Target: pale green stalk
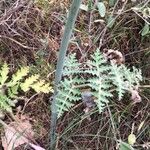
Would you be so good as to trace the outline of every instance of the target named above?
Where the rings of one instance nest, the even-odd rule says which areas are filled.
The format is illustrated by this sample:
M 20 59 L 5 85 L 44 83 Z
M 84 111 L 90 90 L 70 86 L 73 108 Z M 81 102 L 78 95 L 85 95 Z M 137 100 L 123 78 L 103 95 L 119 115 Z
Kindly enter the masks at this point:
M 57 94 L 57 87 L 59 83 L 61 80 L 63 69 L 65 58 L 68 46 L 72 32 L 79 9 L 80 5 L 82 0 L 73 0 L 69 13 L 64 33 L 61 44 L 60 49 L 59 55 L 56 68 L 55 79 L 54 97 L 52 102 L 51 109 L 51 125 L 50 140 L 51 138 L 50 150 L 51 150 L 55 149 L 56 137 L 56 133 L 57 115 L 56 98 L 55 98 Z

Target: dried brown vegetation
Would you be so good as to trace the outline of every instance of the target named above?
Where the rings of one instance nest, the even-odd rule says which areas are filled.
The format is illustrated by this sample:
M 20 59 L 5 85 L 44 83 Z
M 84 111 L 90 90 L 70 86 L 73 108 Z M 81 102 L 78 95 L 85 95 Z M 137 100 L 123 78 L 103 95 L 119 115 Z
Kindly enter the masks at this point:
M 98 46 L 102 50 L 116 50 L 124 54 L 121 58 L 117 54 L 117 58 L 123 62 L 128 65 L 135 65 L 142 70 L 144 79 L 143 83 L 144 85 L 140 87 L 140 95 L 142 99 L 140 103 L 133 104 L 128 95 L 121 101 L 112 100 L 108 108 L 99 116 L 96 109 L 91 111 L 91 121 L 89 121 L 83 111 L 84 107 L 81 102 L 78 104 L 62 117 L 58 122 L 57 130 L 58 136 L 57 149 L 64 149 L 68 150 L 81 149 L 86 149 L 93 150 L 98 149 L 103 150 L 116 149 L 116 139 L 121 139 L 127 142 L 127 138 L 131 131 L 134 125 L 134 131 L 138 138 L 134 148 L 145 149 L 149 142 L 150 104 L 150 92 L 149 88 L 150 82 L 150 47 L 149 49 L 150 36 L 148 35 L 144 37 L 141 36 L 141 31 L 144 25 L 144 21 L 136 14 L 132 11 L 131 7 L 137 6 L 140 3 L 144 4 L 142 0 L 137 1 L 133 3 L 130 1 L 119 1 L 115 7 L 109 7 L 108 3 L 106 3 L 108 16 L 111 14 L 116 17 L 116 21 L 112 28 L 106 28 L 107 22 L 105 18 L 101 18 L 95 9 L 88 12 L 81 10 L 77 20 L 74 32 L 68 49 L 68 53 L 76 52 L 80 62 L 85 59 L 89 59 L 89 54 L 93 52 Z M 45 79 L 48 73 L 53 80 L 53 75 L 54 69 L 49 71 L 49 65 L 56 65 L 57 55 L 66 20 L 66 11 L 70 5 L 71 0 L 48 0 L 45 4 L 43 0 L 37 0 L 33 2 L 32 0 L 4 0 L 0 2 L 0 62 L 6 61 L 11 65 L 13 69 L 19 65 L 25 64 L 35 65 L 34 71 L 39 71 Z M 19 111 L 18 113 L 25 114 L 32 118 L 31 122 L 36 133 L 35 138 L 37 143 L 48 150 L 49 145 L 48 136 L 49 136 L 50 118 L 49 95 L 39 95 L 31 99 L 23 112 Z M 139 124 L 144 120 L 144 125 L 140 131 L 138 131 Z M 32 96 L 32 92 L 26 94 L 27 98 Z M 83 2 L 87 5 L 87 0 Z M 6 121 L 10 121 L 9 116 Z M 95 0 L 91 2 L 94 4 Z

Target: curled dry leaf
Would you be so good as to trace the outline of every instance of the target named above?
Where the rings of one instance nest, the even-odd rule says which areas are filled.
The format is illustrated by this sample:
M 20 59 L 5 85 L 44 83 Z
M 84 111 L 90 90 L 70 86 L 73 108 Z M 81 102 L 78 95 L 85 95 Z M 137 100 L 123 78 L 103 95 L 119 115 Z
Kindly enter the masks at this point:
M 136 103 L 141 102 L 141 96 L 140 96 L 138 91 L 136 89 L 132 89 L 131 91 L 130 89 L 131 95 L 131 99 Z
M 32 127 L 29 121 L 27 120 L 23 122 L 12 122 L 6 127 L 4 127 L 4 135 L 5 136 L 1 137 L 2 141 L 2 145 L 4 149 L 5 150 L 11 150 L 23 144 L 28 143 L 29 143 L 29 139 L 28 138 L 32 139 L 34 134 L 33 130 L 32 132 Z
M 94 98 L 93 100 L 92 93 L 89 91 L 85 91 L 83 92 L 82 93 L 82 100 L 84 104 L 86 107 L 84 110 L 85 114 L 87 114 L 87 118 L 90 122 L 91 121 L 91 117 L 89 116 L 88 115 L 89 111 L 90 113 L 91 107 L 92 109 L 95 105 Z
M 21 144 L 25 144 L 25 143 L 30 145 L 33 149 L 38 150 L 45 150 L 45 149 L 39 146 L 29 142 L 32 140 L 33 140 L 34 132 L 33 132 L 31 123 L 29 122 L 29 118 L 26 117 L 28 116 L 21 116 L 19 122 L 12 122 L 8 125 L 6 126 L 4 126 L 4 136 L 1 137 L 2 145 L 4 149 L 5 150 L 11 150 L 17 148 L 17 147 L 23 145 Z
M 88 91 L 84 91 L 83 93 L 82 91 L 82 100 L 84 104 L 87 108 L 91 108 L 95 106 L 95 104 L 94 100 L 92 96 L 92 92 Z M 87 112 L 87 111 L 86 110 L 86 112 Z
M 125 61 L 125 59 L 122 53 L 119 51 L 111 49 L 103 49 L 103 54 L 106 59 L 107 60 L 115 64 L 123 64 Z

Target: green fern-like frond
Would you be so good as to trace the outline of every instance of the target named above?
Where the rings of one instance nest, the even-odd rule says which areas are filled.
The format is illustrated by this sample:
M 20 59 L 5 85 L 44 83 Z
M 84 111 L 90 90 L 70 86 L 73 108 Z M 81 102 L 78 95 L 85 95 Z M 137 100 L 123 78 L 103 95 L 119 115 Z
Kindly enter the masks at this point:
M 75 86 L 78 81 L 78 79 L 76 78 L 71 79 L 71 78 L 68 79 L 67 77 L 65 80 L 60 83 L 60 87 L 58 89 L 58 93 L 56 97 L 57 105 L 58 117 L 60 117 L 64 112 L 69 110 L 74 104 L 74 102 L 78 101 L 79 99 L 80 101 L 81 95 L 81 94 L 78 88 L 75 87 Z
M 57 104 L 57 108 L 58 116 L 59 117 L 66 111 L 67 111 L 73 106 L 75 102 L 80 100 L 81 98 L 81 93 L 79 89 L 78 87 L 77 89 L 77 85 L 84 83 L 82 78 L 80 66 L 82 64 L 78 63 L 74 53 L 67 58 L 66 59 L 63 71 L 63 76 L 64 80 L 62 80 L 58 87 L 58 93 L 56 97 Z
M 16 86 L 13 86 L 9 88 L 8 89 L 8 97 L 12 98 L 16 98 L 18 94 L 18 91 L 19 85 L 14 85 Z
M 16 106 L 15 105 L 12 100 L 7 97 L 6 95 L 0 94 L 0 109 L 1 107 L 4 111 L 5 110 L 9 112 L 12 112 L 12 106 Z
M 95 98 L 95 102 L 98 108 L 100 113 L 101 113 L 109 102 L 115 91 L 118 95 L 120 101 L 127 90 L 128 92 L 130 88 L 140 84 L 139 83 L 142 79 L 141 71 L 133 67 L 133 69 L 132 70 L 128 69 L 125 65 L 118 65 L 111 63 L 107 62 L 107 61 L 103 55 L 99 50 L 96 50 L 94 54 L 91 55 L 91 59 L 86 61 L 87 62 L 83 62 L 85 67 L 86 68 L 82 68 L 83 66 L 82 64 L 78 63 L 77 59 L 75 58 L 75 54 L 69 56 L 66 60 L 66 61 L 63 72 L 63 79 L 59 85 L 57 90 L 58 94 L 56 95 L 57 107 L 58 117 L 59 117 L 66 111 L 70 110 L 70 109 L 75 103 L 77 101 L 81 99 L 82 90 L 79 88 L 90 88 L 92 96 Z
M 37 93 L 44 92 L 42 93 L 47 93 L 52 92 L 52 89 L 49 83 L 45 83 L 45 81 L 44 80 L 40 80 L 35 83 L 31 85 L 30 85 L 32 89 L 34 89 Z
M 26 92 L 31 88 L 32 84 L 36 82 L 39 78 L 39 75 L 33 75 L 31 76 L 26 79 L 24 83 L 20 83 L 22 84 L 20 86 L 23 91 Z
M 105 78 L 99 76 L 97 79 L 95 78 L 88 80 L 89 82 L 89 88 L 90 86 L 93 90 L 92 95 L 96 98 L 95 101 L 99 110 L 99 113 L 101 113 L 106 105 L 108 102 L 109 104 L 109 97 L 112 97 L 112 95 L 109 91 L 111 86 L 111 84 L 109 84 Z
M 75 56 L 75 54 L 71 54 L 73 55 L 70 55 L 66 58 L 64 67 L 63 71 L 63 75 L 65 76 L 69 75 L 70 76 L 71 75 L 80 73 L 80 65 L 82 64 L 78 63 L 78 62 Z
M 134 67 L 132 67 L 132 70 L 127 68 L 127 67 L 124 66 L 122 67 L 125 80 L 127 82 L 128 86 L 129 89 L 137 85 L 137 87 L 140 83 L 141 80 L 142 82 L 142 75 L 141 70 L 138 69 Z
M 113 83 L 116 87 L 116 90 L 118 94 L 119 100 L 121 100 L 123 96 L 126 91 L 130 91 L 131 89 L 132 88 L 136 86 L 137 84 L 137 87 L 140 83 L 138 82 L 142 81 L 142 79 L 141 70 L 139 70 L 134 67 L 132 68 L 132 72 L 130 68 L 129 70 L 125 65 L 116 66 L 118 65 L 112 63 L 111 65 L 112 67 L 111 66 L 110 77 L 109 77 L 112 81 L 112 85 Z
M 41 92 L 46 93 L 52 92 L 52 88 L 49 83 L 45 83 L 47 82 L 43 80 L 40 80 L 40 76 L 38 74 L 29 76 L 29 67 L 22 67 L 14 74 L 8 78 L 9 69 L 7 64 L 5 62 L 0 71 L 0 107 L 3 111 L 4 110 L 11 112 L 12 111 L 12 107 L 16 105 L 13 103 L 13 99 L 18 97 L 19 91 L 21 90 L 25 92 L 29 91 L 30 89 L 34 89 L 37 93 Z
M 99 76 L 99 73 L 104 73 L 106 71 L 110 70 L 110 69 L 109 65 L 108 65 L 106 60 L 103 56 L 101 52 L 98 51 L 100 50 L 96 50 L 96 51 L 92 56 L 91 54 L 92 60 L 87 61 L 87 65 L 89 66 L 89 70 L 87 70 L 88 72 L 86 73 L 90 72 L 89 73 L 94 75 Z
M 117 65 L 112 63 L 111 66 L 111 70 L 109 75 L 111 75 L 109 77 L 112 81 L 112 85 L 113 83 L 116 87 L 116 90 L 118 94 L 119 100 L 121 100 L 125 92 L 125 90 L 128 88 L 124 85 L 126 84 L 125 81 L 124 76 L 123 65 L 119 66 L 117 66 Z
M 9 68 L 7 64 L 8 63 L 4 63 L 0 71 L 0 81 L 1 85 L 3 85 L 7 79 L 8 78 Z
M 27 77 L 27 75 L 29 72 L 29 67 L 22 67 L 16 72 L 17 73 L 12 76 L 12 80 L 6 85 L 8 86 L 12 86 L 18 84 L 18 82 L 24 78 L 26 75 Z
M 106 105 L 109 101 L 108 98 L 112 96 L 112 95 L 109 91 L 111 87 L 111 83 L 110 85 L 109 80 L 107 77 L 108 71 L 110 70 L 110 66 L 107 64 L 105 59 L 101 53 L 97 50 L 92 56 L 92 60 L 90 61 L 88 61 L 88 65 L 89 69 L 85 72 L 89 74 L 90 74 L 90 78 L 88 80 L 88 84 L 91 89 L 93 89 L 93 93 L 92 91 L 93 97 L 94 95 L 96 99 L 95 101 L 99 110 L 100 114 L 101 113 Z

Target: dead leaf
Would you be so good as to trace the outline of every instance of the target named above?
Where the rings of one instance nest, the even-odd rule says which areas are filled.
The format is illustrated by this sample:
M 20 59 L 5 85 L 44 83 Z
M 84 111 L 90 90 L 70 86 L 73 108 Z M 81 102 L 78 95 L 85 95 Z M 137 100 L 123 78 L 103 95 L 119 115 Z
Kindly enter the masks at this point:
M 29 139 L 32 139 L 34 134 L 34 132 L 32 130 L 32 126 L 28 120 L 23 121 L 25 122 L 12 122 L 7 126 L 9 127 L 4 127 L 4 135 L 5 136 L 1 137 L 2 141 L 2 145 L 4 149 L 5 150 L 11 150 L 23 144 L 28 143 L 29 143 Z
M 123 55 L 120 51 L 111 49 L 103 49 L 103 54 L 106 59 L 107 60 L 113 63 L 114 64 L 123 64 L 125 61 L 125 59 Z
M 86 107 L 83 111 L 86 113 L 84 114 L 88 116 L 86 118 L 89 120 L 87 121 L 91 121 L 91 117 L 90 117 L 89 113 L 93 107 L 95 107 L 94 97 L 93 99 L 92 94 L 91 92 L 87 90 L 87 91 L 82 92 L 82 99 L 83 103 Z
M 134 102 L 139 103 L 137 102 L 141 102 L 141 96 L 140 96 L 138 91 L 136 89 L 132 89 L 131 92 L 131 98 Z
M 89 91 L 86 91 L 82 92 L 82 100 L 84 104 L 87 108 L 91 108 L 95 106 L 95 104 L 94 100 L 92 96 L 92 93 Z

